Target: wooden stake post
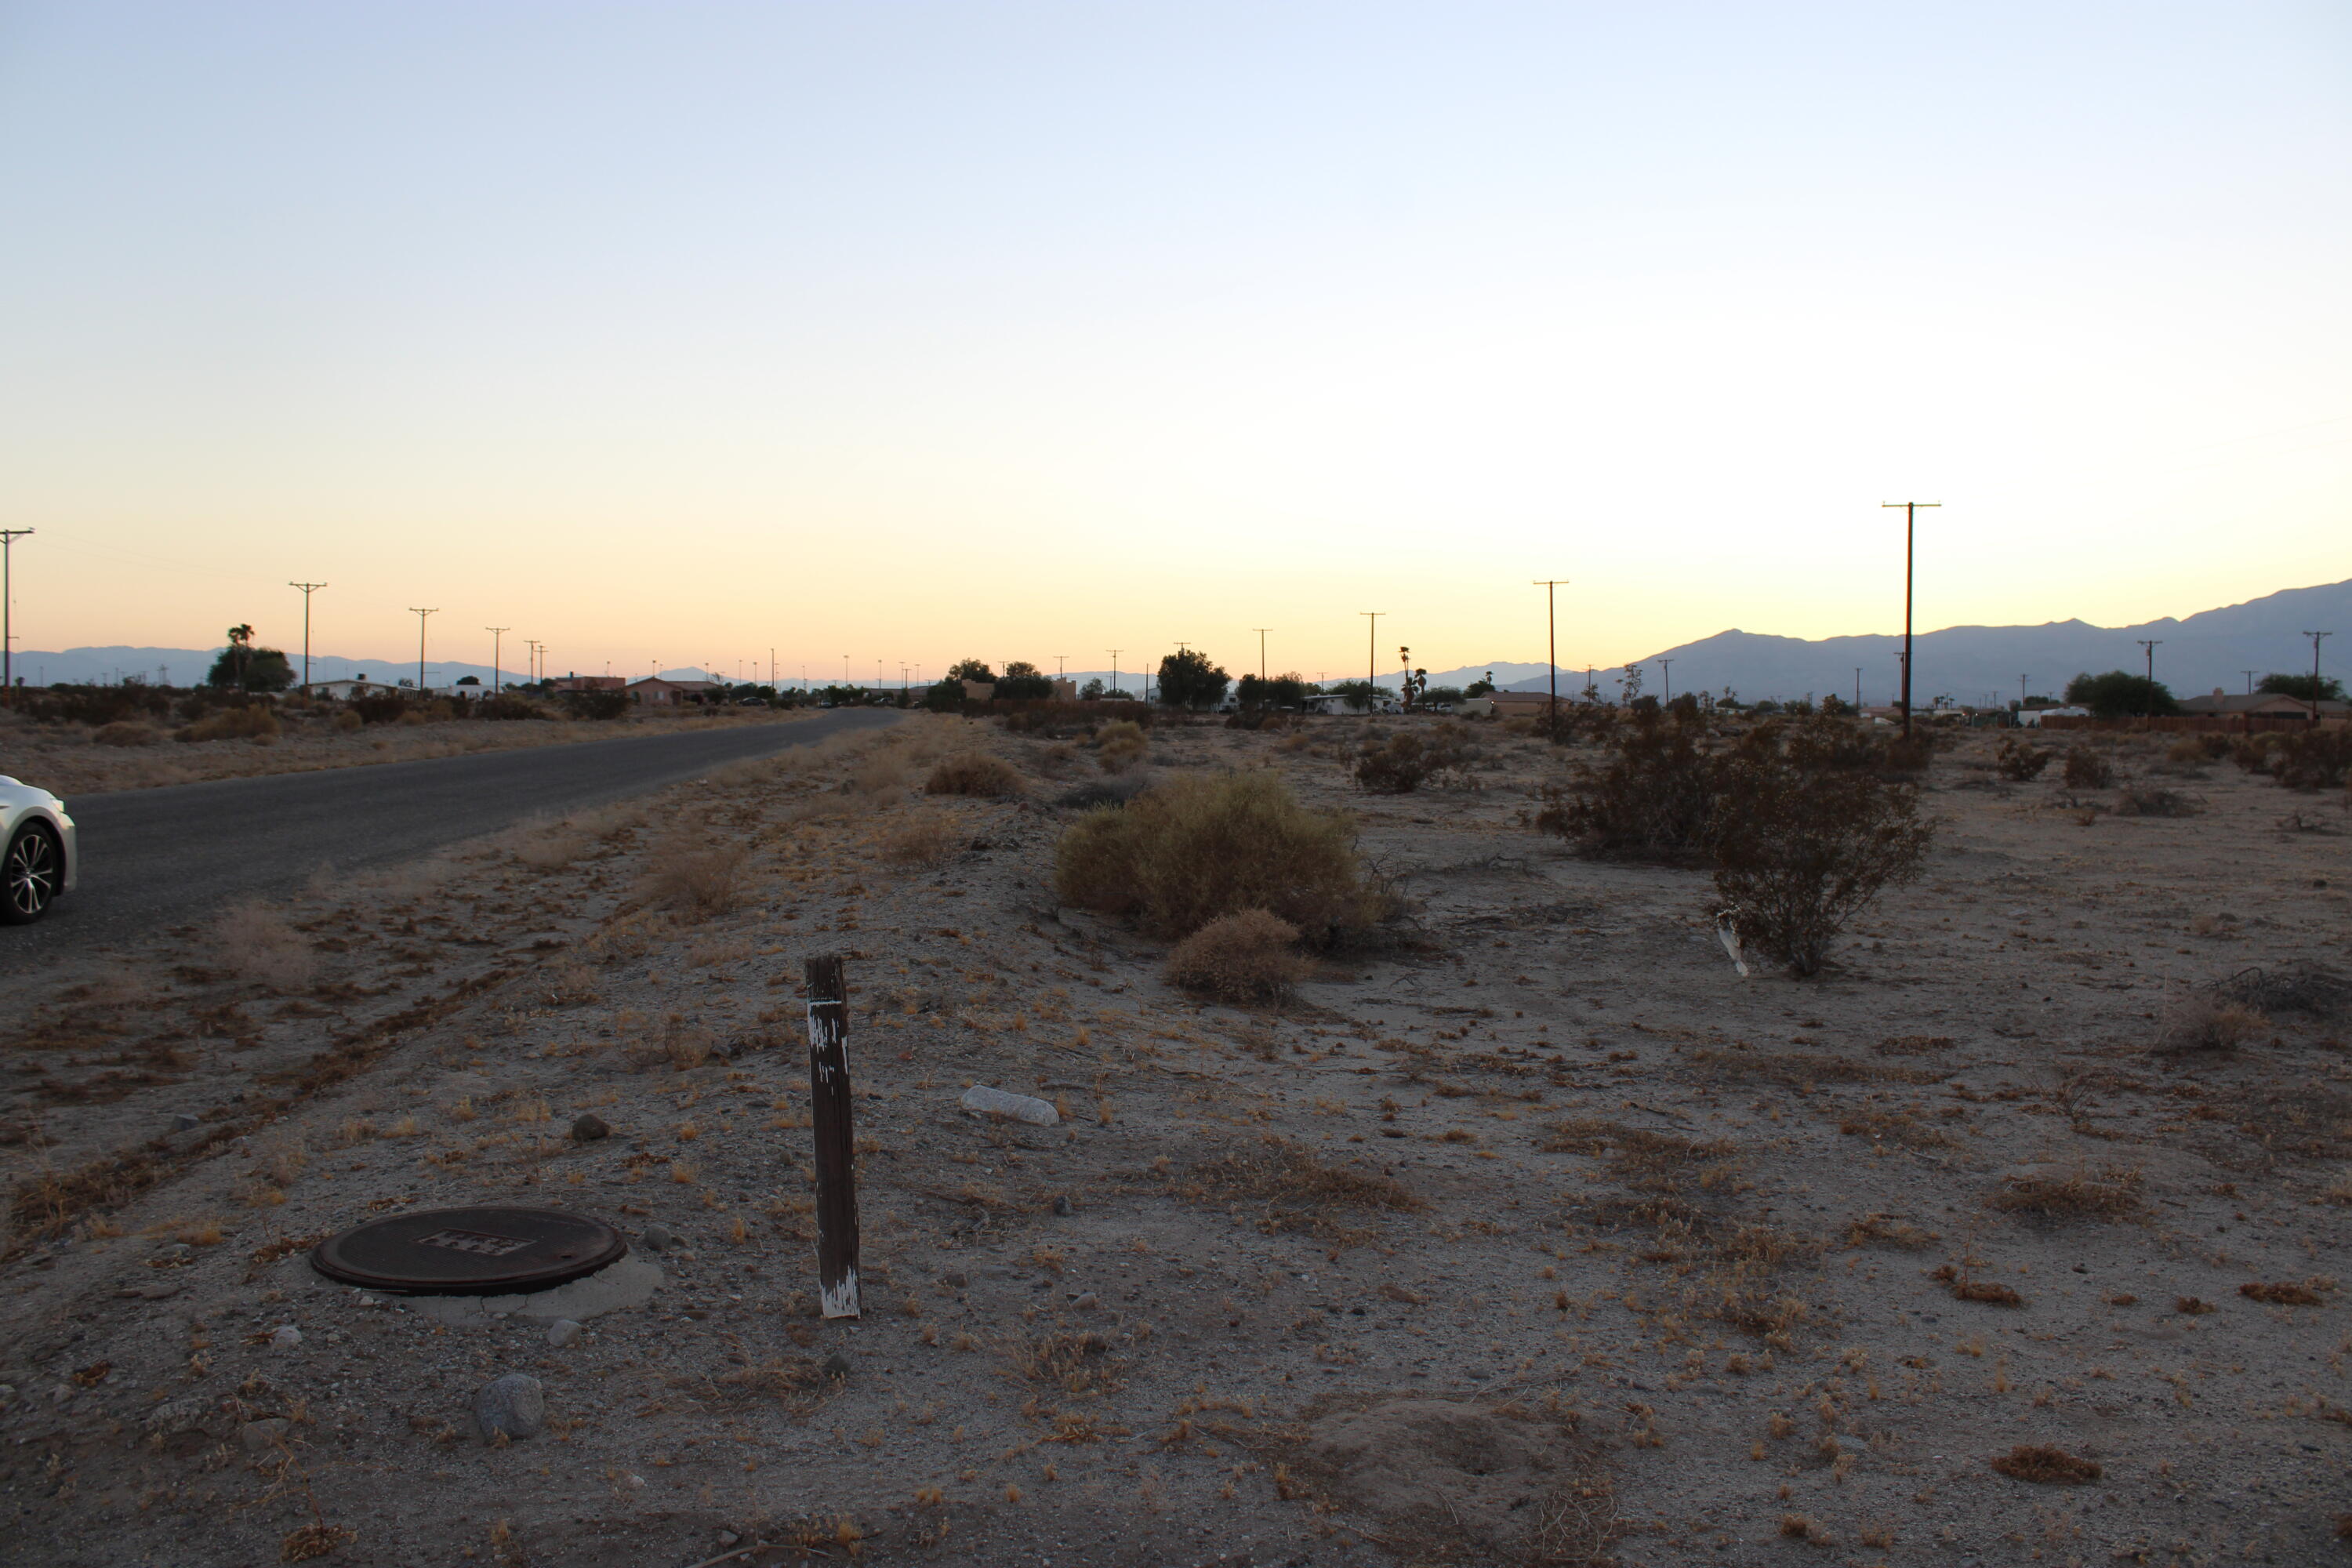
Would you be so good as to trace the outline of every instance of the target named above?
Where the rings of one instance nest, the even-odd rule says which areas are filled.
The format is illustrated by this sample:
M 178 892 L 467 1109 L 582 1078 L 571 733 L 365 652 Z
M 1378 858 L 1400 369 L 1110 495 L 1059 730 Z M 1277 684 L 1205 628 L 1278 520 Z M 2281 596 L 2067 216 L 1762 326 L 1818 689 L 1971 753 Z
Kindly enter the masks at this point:
M 838 954 L 805 960 L 812 1085 L 820 1300 L 824 1318 L 859 1317 L 859 1245 L 850 1082 L 846 1057 L 846 985 L 844 961 Z

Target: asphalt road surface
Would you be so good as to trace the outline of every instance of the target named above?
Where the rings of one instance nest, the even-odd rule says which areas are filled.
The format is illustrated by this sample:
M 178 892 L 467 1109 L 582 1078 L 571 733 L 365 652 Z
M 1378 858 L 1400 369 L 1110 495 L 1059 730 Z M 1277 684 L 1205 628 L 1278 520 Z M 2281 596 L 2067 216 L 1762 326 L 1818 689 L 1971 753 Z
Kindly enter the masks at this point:
M 36 926 L 0 929 L 0 975 L 28 972 L 96 946 L 137 941 L 237 900 L 281 895 L 302 884 L 324 863 L 344 872 L 395 862 L 539 816 L 578 810 L 704 774 L 710 768 L 896 721 L 895 712 L 848 709 L 791 723 L 728 726 L 700 732 L 584 742 L 75 796 L 66 802 L 79 831 L 79 886 Z

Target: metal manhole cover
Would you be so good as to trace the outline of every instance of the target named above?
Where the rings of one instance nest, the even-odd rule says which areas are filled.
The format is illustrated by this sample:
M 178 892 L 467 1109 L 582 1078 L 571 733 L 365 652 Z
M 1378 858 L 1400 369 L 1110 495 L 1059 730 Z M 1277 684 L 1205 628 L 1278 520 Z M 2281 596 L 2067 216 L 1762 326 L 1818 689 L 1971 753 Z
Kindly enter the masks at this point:
M 336 1280 L 373 1289 L 425 1294 L 488 1295 L 520 1293 L 549 1289 L 595 1271 L 626 1255 L 627 1243 L 614 1228 L 585 1216 L 545 1208 L 487 1206 L 416 1212 L 387 1217 L 338 1234 L 320 1245 L 310 1255 L 314 1268 Z

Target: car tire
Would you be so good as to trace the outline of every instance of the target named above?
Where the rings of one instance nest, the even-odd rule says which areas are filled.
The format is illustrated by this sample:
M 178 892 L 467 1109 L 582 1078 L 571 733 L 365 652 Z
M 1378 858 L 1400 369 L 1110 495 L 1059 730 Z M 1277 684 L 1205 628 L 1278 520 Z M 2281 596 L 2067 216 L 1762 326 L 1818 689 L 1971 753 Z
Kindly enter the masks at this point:
M 0 925 L 26 925 L 41 920 L 53 903 L 64 877 L 64 858 L 56 836 L 46 825 L 34 821 L 21 826 L 0 856 Z

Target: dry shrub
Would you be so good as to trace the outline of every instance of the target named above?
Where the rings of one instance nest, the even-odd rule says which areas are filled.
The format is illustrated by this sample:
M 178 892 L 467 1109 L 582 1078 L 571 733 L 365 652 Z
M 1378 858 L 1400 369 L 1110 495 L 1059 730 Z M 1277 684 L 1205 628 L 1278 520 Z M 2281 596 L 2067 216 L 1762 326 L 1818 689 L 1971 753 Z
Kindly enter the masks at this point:
M 996 798 L 1013 796 L 1024 793 L 1021 773 L 1004 760 L 988 753 L 974 752 L 942 760 L 934 768 L 925 782 L 925 794 L 936 795 L 944 795 Z
M 278 991 L 296 990 L 310 984 L 316 978 L 318 964 L 315 955 L 280 914 L 256 902 L 234 906 L 221 916 L 215 932 L 215 945 L 224 964 L 242 978 Z
M 1013 1344 L 1008 1352 L 1014 1372 L 1028 1381 L 1058 1388 L 1063 1394 L 1078 1398 L 1113 1393 L 1123 1385 L 1124 1362 L 1109 1354 L 1110 1343 L 1104 1336 L 1092 1331 L 1060 1330 Z
M 1167 961 L 1164 975 L 1171 984 L 1227 1003 L 1276 1004 L 1288 999 L 1308 966 L 1296 950 L 1297 929 L 1265 910 L 1248 910 L 1211 921 L 1179 943 Z
M 2256 738 L 2263 744 L 2247 749 L 2252 756 L 2239 754 L 2240 764 L 2252 771 L 2267 771 L 2284 787 L 2304 791 L 2343 788 L 2352 772 L 2352 729 L 2335 728 L 2293 733 L 2273 732 Z
M 904 785 L 909 760 L 900 748 L 887 745 L 877 748 L 857 758 L 851 767 L 846 786 L 850 793 L 877 797 L 893 794 Z
M 1477 753 L 1464 725 L 1445 722 L 1424 734 L 1413 730 L 1398 731 L 1384 741 L 1367 739 L 1354 762 L 1353 775 L 1358 786 L 1373 794 L 1402 794 L 1415 791 L 1424 781 L 1452 787 L 1475 787 L 1476 780 L 1472 765 Z
M 1820 971 L 1832 939 L 1889 884 L 1908 882 L 1918 876 L 1933 835 L 1932 826 L 1917 820 L 1916 791 L 1858 771 L 1813 772 L 1742 760 L 1731 767 L 1716 830 L 1717 889 L 1742 941 L 1803 977 Z
M 2008 1178 L 1988 1202 L 2000 1211 L 2051 1221 L 2075 1219 L 2117 1220 L 2131 1216 L 2141 1210 L 2144 1176 L 2140 1169 L 2110 1164 L 2095 1172 L 2084 1167 Z
M 1851 1247 L 1879 1245 L 1904 1250 L 1923 1250 L 1940 1240 L 1939 1234 L 1925 1230 L 1901 1219 L 1879 1213 L 1871 1213 L 1853 1222 L 1847 1229 L 1846 1243 Z
M 1585 857 L 1680 865 L 1698 861 L 1707 849 L 1719 789 L 1720 755 L 1702 747 L 1703 727 L 1643 711 L 1611 735 L 1608 759 L 1601 765 L 1576 763 L 1565 785 L 1547 787 L 1534 826 L 1569 839 Z
M 2171 744 L 2165 752 L 2168 761 L 2182 763 L 2200 763 L 2228 757 L 2231 752 L 2231 738 L 2217 731 L 2201 734 L 2185 735 Z
M 1142 760 L 1149 747 L 1142 728 L 1132 721 L 1120 720 L 1106 724 L 1097 736 L 1095 742 L 1099 767 L 1107 773 L 1120 773 Z
M 588 851 L 591 843 L 583 834 L 566 823 L 529 837 L 513 848 L 513 857 L 519 864 L 534 870 L 555 870 L 571 865 Z
M 2064 784 L 2071 789 L 2106 788 L 2114 783 L 2113 766 L 2105 757 L 2084 746 L 2075 745 L 2067 750 L 2062 775 Z
M 2172 790 L 2143 786 L 2126 786 L 2118 793 L 2113 810 L 2116 816 L 2184 817 L 2200 815 L 2204 807 L 2197 799 Z
M 250 705 L 216 710 L 178 731 L 174 739 L 184 742 L 197 742 L 219 740 L 275 738 L 282 729 L 272 708 L 257 703 Z
M 2074 1456 L 2048 1445 L 2018 1445 L 2009 1454 L 1992 1458 L 1990 1465 L 1998 1472 L 2016 1479 L 2039 1484 L 2082 1485 L 2102 1479 L 2103 1468 L 2094 1461 Z
M 2012 1288 L 2004 1284 L 1979 1279 L 1967 1270 L 1948 1263 L 1930 1272 L 1927 1277 L 1944 1282 L 1957 1300 L 2020 1309 L 2025 1304 L 2022 1297 Z
M 2016 782 L 2026 782 L 2037 779 L 2046 768 L 2054 753 L 2050 750 L 2034 746 L 2013 738 L 2005 738 L 1999 746 L 1994 763 L 1995 771 L 2001 778 Z
M 646 879 L 646 894 L 656 904 L 689 918 L 707 919 L 728 913 L 740 906 L 745 895 L 744 876 L 748 852 L 742 844 L 728 843 L 697 848 L 680 837 L 656 848 L 654 864 Z
M 1256 1146 L 1234 1149 L 1204 1161 L 1171 1183 L 1171 1192 L 1186 1202 L 1225 1204 L 1247 1201 L 1265 1205 L 1258 1224 L 1266 1232 L 1305 1231 L 1346 1243 L 1368 1238 L 1361 1233 L 1345 1231 L 1332 1223 L 1325 1212 L 1334 1207 L 1414 1212 L 1426 1208 L 1426 1202 L 1400 1183 L 1373 1170 L 1329 1166 L 1303 1146 L 1268 1133 Z
M 2216 987 L 2202 987 L 2173 996 L 2164 1010 L 2156 1051 L 2166 1055 L 2232 1050 L 2268 1026 L 2269 1021 L 2261 1012 L 2241 1002 L 2230 1000 Z
M 878 847 L 879 858 L 887 864 L 905 867 L 934 866 L 947 858 L 953 847 L 953 836 L 947 822 L 936 817 L 919 817 L 886 836 Z
M 119 721 L 100 726 L 91 736 L 92 744 L 112 747 L 142 747 L 155 744 L 161 738 L 160 732 L 151 725 L 129 721 Z
M 1369 927 L 1388 911 L 1362 872 L 1345 817 L 1302 807 L 1277 774 L 1257 773 L 1181 776 L 1141 793 L 1123 808 L 1099 807 L 1080 817 L 1055 847 L 1055 888 L 1065 902 L 1102 913 L 1133 918 L 1157 936 L 1181 939 L 1221 917 L 1257 908 L 1290 923 L 1308 944 L 1323 944 L 1346 932 Z
M 2269 968 L 2251 967 L 2216 984 L 2211 989 L 2221 1000 L 2237 1003 L 2265 1015 L 2299 1015 L 2321 1023 L 2332 1023 L 2352 1014 L 2352 982 L 2323 965 L 2304 962 L 2294 962 Z
M 2290 1282 L 2271 1283 L 2252 1282 L 2242 1284 L 2238 1290 L 2242 1296 L 2263 1304 L 2294 1306 L 2321 1306 L 2325 1304 L 2323 1291 L 2330 1287 L 2325 1281 Z

